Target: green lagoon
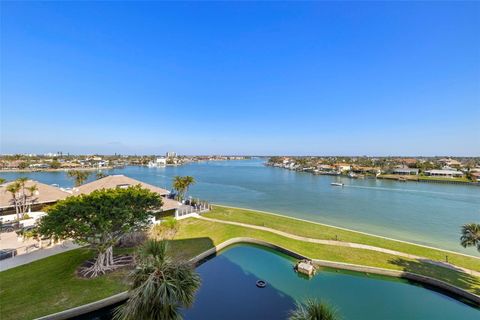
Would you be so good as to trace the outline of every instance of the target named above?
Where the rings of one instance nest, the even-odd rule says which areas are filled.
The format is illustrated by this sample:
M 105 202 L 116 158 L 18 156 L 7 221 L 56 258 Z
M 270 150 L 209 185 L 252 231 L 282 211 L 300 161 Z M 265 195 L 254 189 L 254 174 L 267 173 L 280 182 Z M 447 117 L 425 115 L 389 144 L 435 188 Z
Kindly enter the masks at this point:
M 214 319 L 229 319 L 233 320 L 254 319 L 287 319 L 289 313 L 295 306 L 295 301 L 302 301 L 306 298 L 316 298 L 334 305 L 339 311 L 343 319 L 366 320 L 380 319 L 385 320 L 426 319 L 446 320 L 477 319 L 480 315 L 479 309 L 442 293 L 405 280 L 330 269 L 322 269 L 312 278 L 308 279 L 295 273 L 293 269 L 296 260 L 279 252 L 259 246 L 241 244 L 227 248 L 217 256 L 205 262 L 197 268 L 202 280 L 202 285 L 197 293 L 195 302 L 192 308 L 183 311 L 184 318 L 189 320 Z M 77 318 L 77 320 L 111 319 L 111 309 L 107 308 Z M 267 282 L 266 288 L 257 288 L 255 282 L 260 279 Z
M 198 182 L 190 190 L 190 195 L 221 204 L 273 212 L 398 239 L 479 256 L 475 248 L 463 249 L 458 244 L 460 226 L 465 223 L 480 221 L 480 186 L 439 184 L 366 179 L 355 179 L 327 176 L 320 176 L 264 166 L 265 158 L 240 161 L 218 161 L 194 163 L 182 166 L 161 168 L 131 167 L 106 171 L 109 174 L 124 174 L 139 180 L 169 189 L 174 175 L 193 175 Z M 67 178 L 65 172 L 36 172 L 32 173 L 0 173 L 0 177 L 10 180 L 24 175 L 47 184 L 58 184 L 63 187 L 72 187 L 72 181 Z M 329 184 L 334 181 L 343 182 L 345 187 L 333 187 Z

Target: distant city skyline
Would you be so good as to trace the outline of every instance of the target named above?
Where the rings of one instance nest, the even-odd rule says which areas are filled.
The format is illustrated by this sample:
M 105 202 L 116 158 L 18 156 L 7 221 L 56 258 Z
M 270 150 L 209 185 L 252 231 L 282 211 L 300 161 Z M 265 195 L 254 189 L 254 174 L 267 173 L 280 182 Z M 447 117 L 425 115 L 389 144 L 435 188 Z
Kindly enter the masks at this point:
M 0 154 L 61 152 L 75 154 L 164 154 L 168 150 L 187 155 L 203 154 L 243 155 L 436 156 L 480 156 L 480 2 L 331 2 L 281 3 L 277 2 L 205 3 L 138 2 L 2 2 L 0 37 Z

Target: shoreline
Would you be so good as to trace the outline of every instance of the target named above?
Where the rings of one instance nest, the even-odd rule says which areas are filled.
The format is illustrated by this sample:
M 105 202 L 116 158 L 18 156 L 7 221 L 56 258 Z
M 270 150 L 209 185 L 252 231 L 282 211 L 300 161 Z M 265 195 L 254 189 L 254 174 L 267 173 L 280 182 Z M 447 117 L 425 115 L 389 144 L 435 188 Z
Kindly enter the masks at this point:
M 262 213 L 266 214 L 299 221 L 315 224 L 327 227 L 335 228 L 341 230 L 352 232 L 365 235 L 379 238 L 387 240 L 399 242 L 411 245 L 419 246 L 428 249 L 436 250 L 454 254 L 456 254 L 471 258 L 479 259 L 480 261 L 480 256 L 475 256 L 468 254 L 463 253 L 431 246 L 419 244 L 403 240 L 396 239 L 374 234 L 369 233 L 347 228 L 327 224 L 289 216 L 271 212 L 253 209 L 225 205 L 213 203 L 211 204 L 214 206 L 229 208 L 249 211 Z
M 115 167 L 109 166 L 107 167 L 101 167 L 89 168 L 91 167 L 85 168 L 86 167 L 78 168 L 62 168 L 54 169 L 50 168 L 46 169 L 11 169 L 13 170 L 7 169 L 0 169 L 0 173 L 23 173 L 44 172 L 64 172 L 73 170 L 80 171 L 94 171 L 109 170 L 116 169 Z

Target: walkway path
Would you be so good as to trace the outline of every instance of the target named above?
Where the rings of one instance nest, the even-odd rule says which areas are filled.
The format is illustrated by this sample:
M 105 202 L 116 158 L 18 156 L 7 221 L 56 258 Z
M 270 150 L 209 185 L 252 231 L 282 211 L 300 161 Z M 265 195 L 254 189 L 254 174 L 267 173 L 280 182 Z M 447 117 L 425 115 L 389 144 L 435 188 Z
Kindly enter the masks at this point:
M 63 246 L 59 244 L 52 247 L 49 247 L 36 250 L 29 253 L 21 254 L 14 257 L 3 260 L 0 261 L 0 271 L 3 271 L 38 260 L 54 255 L 72 250 L 81 247 L 67 240 Z
M 356 243 L 331 240 L 326 240 L 304 237 L 270 228 L 237 222 L 209 218 L 202 216 L 197 216 L 198 219 L 219 223 L 234 225 L 269 232 L 285 237 L 301 241 L 326 245 L 346 247 L 376 251 L 410 259 L 415 259 L 427 263 L 447 268 L 452 270 L 459 271 L 480 277 L 480 272 L 473 270 L 453 265 L 449 263 L 433 260 L 423 257 L 383 248 Z

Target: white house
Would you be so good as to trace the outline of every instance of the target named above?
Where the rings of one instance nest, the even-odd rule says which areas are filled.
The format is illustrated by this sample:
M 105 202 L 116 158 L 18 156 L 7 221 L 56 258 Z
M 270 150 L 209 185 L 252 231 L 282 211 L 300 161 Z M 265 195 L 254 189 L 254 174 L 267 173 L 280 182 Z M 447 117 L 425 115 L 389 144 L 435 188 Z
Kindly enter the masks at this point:
M 442 169 L 440 170 L 429 170 L 425 171 L 425 174 L 428 176 L 445 177 L 450 178 L 459 177 L 463 177 L 463 173 L 461 171 L 453 170 L 448 170 Z
M 148 163 L 148 167 L 165 167 L 167 163 L 167 159 L 162 157 L 158 157 L 160 158 L 156 158 L 155 161 L 151 161 Z

